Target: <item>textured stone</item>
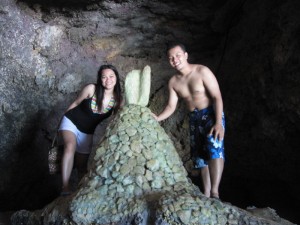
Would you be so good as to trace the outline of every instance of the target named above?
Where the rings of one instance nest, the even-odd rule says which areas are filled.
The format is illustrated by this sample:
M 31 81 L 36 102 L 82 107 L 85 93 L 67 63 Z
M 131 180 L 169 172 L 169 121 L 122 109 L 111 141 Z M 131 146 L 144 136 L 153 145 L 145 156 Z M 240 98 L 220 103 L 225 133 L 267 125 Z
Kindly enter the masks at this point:
M 140 70 L 134 70 L 127 74 L 127 76 L 125 82 L 125 89 L 127 90 L 125 95 L 126 99 L 127 104 L 137 104 L 142 106 L 146 106 L 148 104 L 151 84 L 150 86 L 151 78 L 151 70 L 149 66 L 146 66 L 142 71 Z
M 158 170 L 159 168 L 159 161 L 155 159 L 152 159 L 148 161 L 146 165 L 149 170 L 153 172 Z
M 185 224 L 190 224 L 191 210 L 179 210 L 177 213 L 177 214 L 184 225 Z

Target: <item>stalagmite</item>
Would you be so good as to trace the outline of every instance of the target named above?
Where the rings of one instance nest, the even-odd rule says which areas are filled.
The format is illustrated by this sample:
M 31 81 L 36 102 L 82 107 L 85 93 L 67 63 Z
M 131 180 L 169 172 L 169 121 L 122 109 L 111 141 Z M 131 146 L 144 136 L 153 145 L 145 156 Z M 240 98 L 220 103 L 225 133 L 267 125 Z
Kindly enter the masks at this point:
M 83 177 L 76 192 L 68 197 L 59 197 L 41 210 L 36 212 L 20 211 L 14 214 L 12 218 L 14 225 L 19 225 L 21 221 L 28 221 L 22 224 L 70 224 L 87 225 L 96 224 L 100 225 L 109 224 L 134 224 L 138 225 L 155 224 L 188 224 L 277 224 L 277 222 L 268 221 L 257 217 L 245 211 L 224 203 L 219 200 L 206 198 L 190 180 L 179 156 L 172 142 L 164 130 L 152 116 L 150 109 L 146 107 L 149 101 L 151 72 L 150 66 L 146 66 L 143 70 L 134 70 L 127 74 L 125 85 L 125 92 L 126 104 L 107 128 L 104 138 L 91 157 L 88 173 Z

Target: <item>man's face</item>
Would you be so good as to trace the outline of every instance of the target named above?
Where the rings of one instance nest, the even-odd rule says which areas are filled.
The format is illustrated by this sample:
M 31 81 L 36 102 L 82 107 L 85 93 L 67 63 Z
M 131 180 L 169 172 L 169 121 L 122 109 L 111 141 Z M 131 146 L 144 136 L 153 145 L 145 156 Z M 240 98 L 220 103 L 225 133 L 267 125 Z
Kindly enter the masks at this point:
M 188 55 L 186 51 L 185 53 L 180 46 L 175 46 L 175 47 L 170 49 L 168 52 L 168 57 L 170 65 L 174 68 L 178 70 L 180 70 L 187 62 Z

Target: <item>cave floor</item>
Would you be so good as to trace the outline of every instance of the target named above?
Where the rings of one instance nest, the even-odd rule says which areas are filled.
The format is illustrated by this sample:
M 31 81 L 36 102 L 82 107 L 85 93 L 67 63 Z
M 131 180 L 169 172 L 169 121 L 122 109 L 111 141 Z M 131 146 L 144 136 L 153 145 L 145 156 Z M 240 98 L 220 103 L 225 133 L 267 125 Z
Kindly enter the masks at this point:
M 278 216 L 296 224 L 300 224 L 300 202 L 299 197 L 291 196 L 291 195 L 287 188 L 287 185 L 280 184 L 276 181 L 270 182 L 260 182 L 253 180 L 238 178 L 228 178 L 224 177 L 221 183 L 220 190 L 220 194 L 222 201 L 231 203 L 231 204 L 239 207 L 245 209 L 248 207 L 264 208 L 269 207 L 275 210 Z M 0 212 L 0 225 L 10 225 L 10 217 L 13 213 L 13 211 L 9 211 L 7 212 Z M 199 186 L 201 190 L 201 183 L 199 177 L 190 177 L 195 185 Z
M 239 207 L 240 208 L 245 209 L 248 207 L 265 208 L 269 207 L 275 210 L 278 216 L 291 222 L 296 224 L 300 224 L 300 201 L 299 196 L 293 196 L 289 193 L 294 193 L 293 191 L 289 192 L 289 186 L 285 184 L 274 181 L 269 180 L 264 182 L 256 180 L 252 180 L 248 178 L 242 178 L 236 177 L 226 178 L 222 178 L 220 189 L 220 196 L 222 201 L 231 203 L 231 204 Z M 193 183 L 201 188 L 201 182 L 199 177 L 191 177 Z

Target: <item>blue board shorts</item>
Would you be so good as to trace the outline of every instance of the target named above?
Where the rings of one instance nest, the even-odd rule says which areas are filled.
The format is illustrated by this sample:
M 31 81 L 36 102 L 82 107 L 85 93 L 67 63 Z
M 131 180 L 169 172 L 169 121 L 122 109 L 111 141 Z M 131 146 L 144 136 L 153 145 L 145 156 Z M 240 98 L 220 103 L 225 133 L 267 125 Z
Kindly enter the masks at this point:
M 224 139 L 220 141 L 217 138 L 215 141 L 213 135 L 208 136 L 211 128 L 215 123 L 215 115 L 214 110 L 212 106 L 201 110 L 196 109 L 189 113 L 190 138 L 190 143 L 191 157 L 195 168 L 198 169 L 202 168 L 208 165 L 208 161 L 212 159 L 225 158 L 224 151 Z M 223 112 L 222 115 L 222 125 L 225 131 L 225 117 Z

